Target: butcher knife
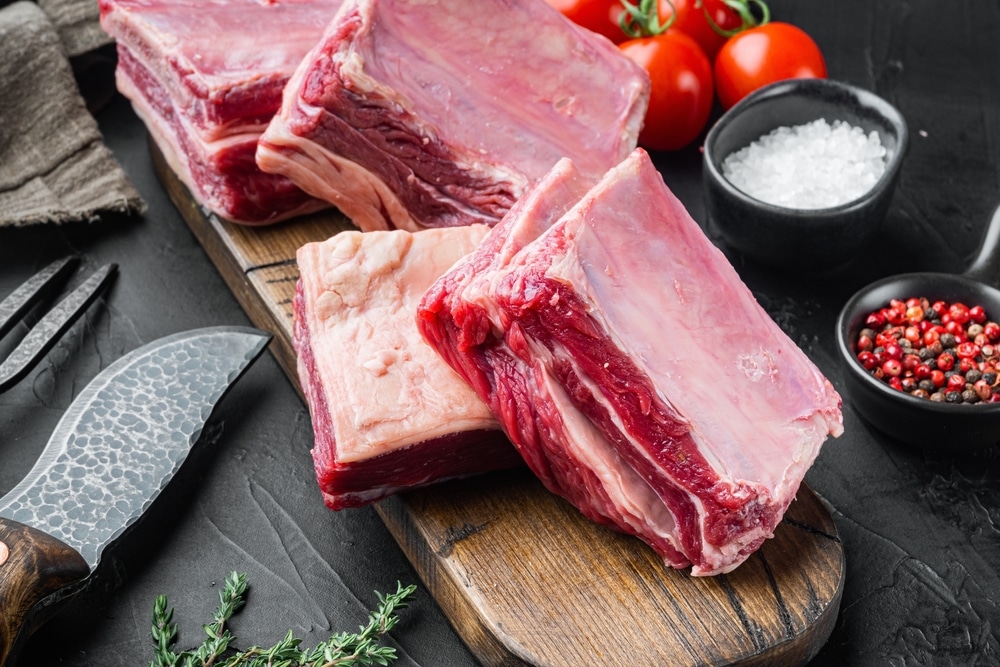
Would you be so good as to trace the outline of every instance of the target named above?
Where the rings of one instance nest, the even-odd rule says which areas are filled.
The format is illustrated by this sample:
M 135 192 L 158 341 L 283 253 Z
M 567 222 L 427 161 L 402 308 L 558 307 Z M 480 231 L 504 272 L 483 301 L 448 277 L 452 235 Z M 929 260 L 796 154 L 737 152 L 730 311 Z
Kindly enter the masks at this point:
M 248 327 L 211 327 L 171 335 L 138 348 L 107 367 L 78 395 L 61 419 L 35 465 L 22 481 L 0 500 L 0 667 L 13 665 L 18 649 L 39 625 L 87 585 L 105 550 L 135 523 L 180 469 L 219 400 L 265 349 L 271 335 Z

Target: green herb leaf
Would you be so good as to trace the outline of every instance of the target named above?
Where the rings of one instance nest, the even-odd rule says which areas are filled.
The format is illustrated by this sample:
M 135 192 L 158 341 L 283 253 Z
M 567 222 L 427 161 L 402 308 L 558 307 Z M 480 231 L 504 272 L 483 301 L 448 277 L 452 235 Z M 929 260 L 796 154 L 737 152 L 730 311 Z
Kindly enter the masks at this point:
M 282 640 L 270 648 L 254 646 L 242 652 L 231 648 L 235 639 L 226 626 L 235 613 L 244 606 L 247 588 L 247 575 L 233 572 L 226 580 L 219 594 L 219 605 L 213 615 L 213 622 L 203 626 L 206 638 L 197 648 L 177 654 L 173 652 L 177 639 L 177 628 L 172 622 L 174 609 L 168 609 L 167 596 L 159 595 L 154 603 L 151 635 L 155 646 L 152 667 L 361 667 L 390 665 L 397 657 L 394 648 L 381 645 L 381 639 L 399 622 L 398 611 L 406 607 L 416 589 L 415 585 L 404 587 L 398 582 L 396 592 L 384 595 L 375 591 L 379 603 L 377 609 L 369 613 L 367 624 L 359 627 L 359 633 L 336 633 L 309 651 L 300 650 L 301 641 L 289 630 Z

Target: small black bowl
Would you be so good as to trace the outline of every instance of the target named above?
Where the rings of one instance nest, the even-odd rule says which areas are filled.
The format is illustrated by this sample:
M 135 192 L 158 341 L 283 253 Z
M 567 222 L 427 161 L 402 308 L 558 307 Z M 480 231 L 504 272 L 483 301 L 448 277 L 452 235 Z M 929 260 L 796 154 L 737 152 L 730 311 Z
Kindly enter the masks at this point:
M 901 114 L 885 100 L 861 88 L 828 79 L 792 79 L 771 84 L 750 94 L 726 112 L 708 132 L 704 146 L 703 169 L 708 214 L 729 246 L 750 258 L 771 267 L 816 272 L 832 270 L 849 263 L 876 232 L 891 202 L 908 142 L 907 126 Z M 722 165 L 726 157 L 779 127 L 803 125 L 822 118 L 831 123 L 840 120 L 862 128 L 866 134 L 876 130 L 886 151 L 886 166 L 884 174 L 868 193 L 848 203 L 824 209 L 800 209 L 777 206 L 753 198 L 732 185 L 722 174 Z
M 894 298 L 925 297 L 931 300 L 960 301 L 969 306 L 982 305 L 994 322 L 1000 315 L 1000 249 L 1000 207 L 992 217 L 975 257 L 963 275 L 928 272 L 902 274 L 881 279 L 859 290 L 842 308 L 836 326 L 836 345 L 844 366 L 844 393 L 861 417 L 872 426 L 906 444 L 929 450 L 957 453 L 992 447 L 1000 442 L 1000 403 L 976 404 L 958 404 L 938 403 L 893 389 L 867 372 L 856 359 L 855 341 L 868 313 L 885 306 Z

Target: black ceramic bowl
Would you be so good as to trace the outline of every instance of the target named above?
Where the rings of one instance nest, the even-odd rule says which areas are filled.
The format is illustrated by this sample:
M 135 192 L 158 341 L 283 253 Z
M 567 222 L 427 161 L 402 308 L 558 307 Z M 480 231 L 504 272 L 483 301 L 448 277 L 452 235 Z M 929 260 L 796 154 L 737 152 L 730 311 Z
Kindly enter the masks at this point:
M 982 404 L 956 404 L 938 403 L 901 392 L 876 379 L 857 362 L 854 343 L 868 313 L 887 305 L 890 299 L 923 296 L 931 300 L 961 301 L 967 305 L 982 304 L 990 320 L 997 321 L 1000 316 L 1000 263 L 1000 208 L 994 214 L 976 256 L 965 273 L 958 275 L 928 272 L 903 274 L 882 279 L 858 291 L 843 307 L 836 324 L 836 344 L 844 366 L 844 394 L 865 421 L 906 444 L 946 452 L 962 452 L 990 447 L 1000 443 L 1000 403 Z
M 908 130 L 902 115 L 885 100 L 866 90 L 828 79 L 793 79 L 772 84 L 750 94 L 726 112 L 709 131 L 704 145 L 703 170 L 708 213 L 729 246 L 756 261 L 776 268 L 815 271 L 830 270 L 848 263 L 871 238 L 885 216 L 893 195 L 908 141 Z M 885 173 L 868 193 L 846 204 L 822 209 L 799 209 L 776 206 L 751 197 L 733 186 L 722 174 L 722 164 L 726 157 L 779 127 L 803 125 L 821 118 L 832 124 L 836 120 L 846 121 L 868 133 L 876 130 L 887 153 Z

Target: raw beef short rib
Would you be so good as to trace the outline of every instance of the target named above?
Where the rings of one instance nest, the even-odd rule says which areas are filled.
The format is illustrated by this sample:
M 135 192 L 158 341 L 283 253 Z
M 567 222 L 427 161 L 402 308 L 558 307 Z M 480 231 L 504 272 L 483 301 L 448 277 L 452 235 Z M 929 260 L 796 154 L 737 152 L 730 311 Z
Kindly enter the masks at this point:
M 339 207 L 363 231 L 398 228 L 409 230 L 483 223 L 492 225 L 562 157 L 571 157 L 582 171 L 599 175 L 627 156 L 634 147 L 649 96 L 649 77 L 607 40 L 571 23 L 556 10 L 537 0 L 423 0 L 346 0 L 319 43 L 302 63 L 287 86 L 282 108 L 260 140 L 257 162 L 265 172 L 285 175 L 306 191 Z
M 493 229 L 477 250 L 457 264 L 427 291 L 418 312 L 420 330 L 433 347 L 462 375 L 490 407 L 515 446 L 547 488 L 573 502 L 586 516 L 646 540 L 672 567 L 692 566 L 692 575 L 708 575 L 732 571 L 772 535 L 826 437 L 842 433 L 841 400 L 827 379 L 762 309 L 721 252 L 715 248 L 669 190 L 643 150 L 639 149 L 597 182 L 562 162 Z
M 418 232 L 343 232 L 324 242 L 307 244 L 298 250 L 299 280 L 294 301 L 294 339 L 300 382 L 313 420 L 315 472 L 326 504 L 333 509 L 365 505 L 402 490 L 487 471 L 523 465 L 523 461 L 504 436 L 490 410 L 420 336 L 415 321 L 416 306 L 427 287 L 464 254 L 472 251 L 488 230 L 483 225 Z
M 168 164 L 202 205 L 225 219 L 245 224 L 267 224 L 326 207 L 326 203 L 309 196 L 283 176 L 264 173 L 256 166 L 255 155 L 260 134 L 280 107 L 283 88 L 304 56 L 316 43 L 343 0 L 100 0 L 101 27 L 117 41 L 118 61 L 116 76 L 119 91 L 130 100 Z

